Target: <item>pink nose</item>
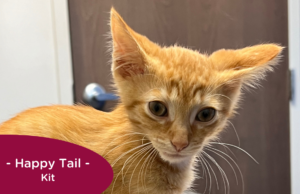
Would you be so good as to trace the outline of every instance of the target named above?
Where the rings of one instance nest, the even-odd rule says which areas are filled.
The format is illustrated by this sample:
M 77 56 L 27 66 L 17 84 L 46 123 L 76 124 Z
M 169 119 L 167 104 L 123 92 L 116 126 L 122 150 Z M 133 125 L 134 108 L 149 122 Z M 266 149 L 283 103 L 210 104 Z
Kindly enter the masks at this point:
M 179 152 L 186 148 L 187 146 L 188 148 L 189 143 L 186 141 L 171 141 L 171 143 L 176 150 L 178 152 Z

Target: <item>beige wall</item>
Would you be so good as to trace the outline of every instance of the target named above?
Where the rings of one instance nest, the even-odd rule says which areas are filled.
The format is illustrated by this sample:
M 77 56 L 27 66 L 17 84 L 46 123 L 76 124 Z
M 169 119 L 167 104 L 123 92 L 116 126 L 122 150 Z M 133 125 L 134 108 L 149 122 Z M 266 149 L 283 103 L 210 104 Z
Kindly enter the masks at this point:
M 0 123 L 15 115 L 16 113 L 28 108 L 37 106 L 53 104 L 73 104 L 73 99 L 72 86 L 73 82 L 70 50 L 68 9 L 67 8 L 67 0 L 0 0 L 0 99 Z

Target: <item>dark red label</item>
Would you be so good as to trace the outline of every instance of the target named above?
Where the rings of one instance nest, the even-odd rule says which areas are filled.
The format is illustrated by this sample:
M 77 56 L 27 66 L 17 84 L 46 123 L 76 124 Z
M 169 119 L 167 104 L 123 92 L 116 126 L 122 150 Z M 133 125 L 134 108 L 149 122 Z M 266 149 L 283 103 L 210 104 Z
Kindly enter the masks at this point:
M 54 139 L 30 136 L 12 135 L 0 135 L 0 192 L 5 194 L 16 193 L 48 194 L 59 193 L 98 194 L 104 191 L 110 184 L 113 178 L 113 172 L 111 166 L 103 157 L 92 151 L 83 147 L 70 143 Z

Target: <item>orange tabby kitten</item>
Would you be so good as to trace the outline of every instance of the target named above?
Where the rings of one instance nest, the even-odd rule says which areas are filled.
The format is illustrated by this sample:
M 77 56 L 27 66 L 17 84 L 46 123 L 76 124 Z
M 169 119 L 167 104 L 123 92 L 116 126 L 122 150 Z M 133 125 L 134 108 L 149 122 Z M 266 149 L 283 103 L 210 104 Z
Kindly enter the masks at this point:
M 112 64 L 112 72 L 121 102 L 113 112 L 107 113 L 98 111 L 90 107 L 81 105 L 73 106 L 67 106 L 59 105 L 34 108 L 23 112 L 1 125 L 0 134 L 11 134 L 30 135 L 54 138 L 74 143 L 88 148 L 100 154 L 112 165 L 114 173 L 114 180 L 105 193 L 126 194 L 148 193 L 181 194 L 190 188 L 195 177 L 194 168 L 196 157 L 209 142 L 215 139 L 226 125 L 228 120 L 233 114 L 240 96 L 242 86 L 254 86 L 278 60 L 282 47 L 274 44 L 259 45 L 236 50 L 219 50 L 210 55 L 206 55 L 178 46 L 162 47 L 152 42 L 145 37 L 135 32 L 127 25 L 116 11 L 111 9 L 111 32 L 113 41 Z

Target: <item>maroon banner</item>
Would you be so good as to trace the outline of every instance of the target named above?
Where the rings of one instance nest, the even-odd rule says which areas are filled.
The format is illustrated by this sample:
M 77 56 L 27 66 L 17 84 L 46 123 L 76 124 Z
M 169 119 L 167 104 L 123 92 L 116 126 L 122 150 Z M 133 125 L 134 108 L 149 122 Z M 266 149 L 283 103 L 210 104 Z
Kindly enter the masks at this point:
M 70 143 L 54 139 L 30 136 L 12 135 L 0 135 L 0 193 L 11 194 L 18 193 L 44 194 L 63 193 L 98 194 L 104 191 L 110 184 L 113 178 L 113 172 L 111 166 L 103 157 L 92 151 L 83 147 Z

